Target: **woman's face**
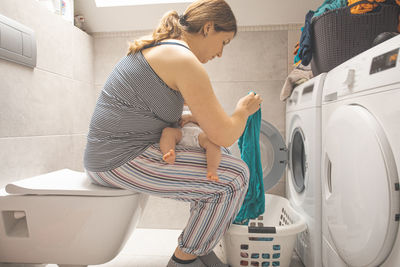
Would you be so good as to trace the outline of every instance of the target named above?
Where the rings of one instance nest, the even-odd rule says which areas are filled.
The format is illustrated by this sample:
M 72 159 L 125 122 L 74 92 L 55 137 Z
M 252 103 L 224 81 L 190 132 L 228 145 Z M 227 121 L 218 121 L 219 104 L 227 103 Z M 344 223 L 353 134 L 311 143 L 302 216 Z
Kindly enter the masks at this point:
M 200 62 L 204 64 L 216 57 L 221 57 L 223 52 L 224 46 L 228 44 L 234 37 L 234 32 L 226 32 L 222 31 L 216 32 L 212 24 L 208 29 L 206 24 L 204 31 L 205 35 L 201 34 L 201 40 L 196 44 L 198 45 L 197 49 L 197 53 L 195 53 Z

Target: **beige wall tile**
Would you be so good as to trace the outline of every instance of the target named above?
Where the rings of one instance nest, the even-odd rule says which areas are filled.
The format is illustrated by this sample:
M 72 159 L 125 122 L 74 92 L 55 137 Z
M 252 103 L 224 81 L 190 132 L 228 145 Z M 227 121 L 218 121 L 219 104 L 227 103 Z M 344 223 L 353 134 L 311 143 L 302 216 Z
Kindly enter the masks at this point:
M 72 125 L 70 129 L 71 133 L 77 134 L 82 133 L 87 133 L 88 131 L 89 125 L 95 105 L 98 95 L 98 94 L 93 84 L 79 81 L 73 81 L 73 85 L 71 93 L 71 97 L 72 101 L 69 108 L 70 116 L 65 118 L 71 121 Z
M 74 170 L 84 172 L 83 160 L 87 137 L 86 133 L 84 134 L 75 134 L 70 136 L 71 141 L 72 139 L 71 148 L 69 153 L 70 153 L 69 157 L 71 158 L 69 164 L 65 167 L 63 168 L 68 168 Z
M 59 74 L 66 77 L 71 78 L 73 77 L 73 49 L 72 26 L 60 17 L 49 13 L 50 16 L 44 16 L 35 18 L 38 21 L 32 21 L 30 25 L 35 32 L 37 40 L 37 68 Z
M 61 169 L 67 168 L 82 171 L 83 146 L 82 145 L 87 136 L 82 135 L 69 135 L 28 137 L 6 138 L 0 138 L 0 187 L 4 186 L 8 183 L 21 179 Z
M 76 80 L 86 82 L 92 84 L 94 83 L 94 55 L 93 48 L 94 42 L 92 37 L 83 31 L 75 27 L 74 27 L 72 31 L 73 45 L 72 49 L 73 61 L 73 79 Z
M 94 55 L 95 59 L 94 64 L 94 80 L 95 86 L 104 85 L 113 68 L 117 63 L 125 54 L 127 50 L 127 44 L 124 40 L 120 38 L 116 39 L 109 39 L 102 38 L 98 39 L 95 39 L 94 46 Z
M 285 104 L 279 100 L 279 95 L 284 81 L 276 80 L 270 80 L 268 81 L 264 81 L 256 82 L 252 81 L 246 82 L 213 82 L 214 91 L 223 108 L 228 114 L 232 114 L 236 106 L 237 101 L 242 97 L 252 91 L 262 95 L 263 101 L 261 108 L 262 112 L 262 118 L 275 126 L 279 131 L 284 131 L 285 126 L 284 122 L 285 112 Z
M 225 47 L 222 58 L 215 59 L 205 65 L 206 68 L 212 81 L 254 81 L 277 80 L 284 80 L 287 74 L 287 31 L 251 31 L 247 32 L 238 32 L 236 37 Z
M 65 120 L 69 108 L 68 104 L 71 100 L 70 91 L 73 85 L 72 80 L 61 76 L 38 69 L 29 69 L 17 64 L 0 61 L 0 70 L 6 77 L 2 83 L 2 91 L 3 96 L 0 100 L 0 105 L 1 115 L 0 119 L 1 125 L 7 125 L 7 127 L 0 127 L 0 137 L 60 134 L 64 132 L 63 128 L 69 129 L 70 121 Z
M 39 135 L 64 134 L 80 133 L 87 132 L 88 122 L 93 110 L 95 94 L 93 84 L 76 81 L 52 73 L 37 69 L 32 70 L 17 64 L 11 63 L 0 62 L 0 70 L 6 77 L 2 84 L 3 97 L 0 100 L 0 124 L 9 126 L 0 128 L 0 137 L 10 137 Z
M 97 99 L 99 96 L 103 88 L 103 85 L 96 85 L 95 88 L 95 93 L 94 91 L 95 95 L 95 101 L 97 101 Z

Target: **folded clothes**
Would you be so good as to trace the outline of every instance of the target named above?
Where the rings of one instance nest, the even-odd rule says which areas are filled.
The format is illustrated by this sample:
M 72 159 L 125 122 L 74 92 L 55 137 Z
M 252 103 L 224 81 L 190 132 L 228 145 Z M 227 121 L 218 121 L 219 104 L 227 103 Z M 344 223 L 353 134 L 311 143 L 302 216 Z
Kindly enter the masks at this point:
M 303 83 L 312 78 L 313 76 L 312 72 L 310 67 L 305 67 L 304 65 L 300 64 L 294 69 L 293 69 L 286 79 L 280 94 L 280 99 L 281 101 L 285 101 L 291 94 L 294 88 L 302 83 Z
M 293 85 L 294 88 L 303 83 L 309 80 L 308 78 L 302 78 L 300 79 L 294 83 L 294 87 Z

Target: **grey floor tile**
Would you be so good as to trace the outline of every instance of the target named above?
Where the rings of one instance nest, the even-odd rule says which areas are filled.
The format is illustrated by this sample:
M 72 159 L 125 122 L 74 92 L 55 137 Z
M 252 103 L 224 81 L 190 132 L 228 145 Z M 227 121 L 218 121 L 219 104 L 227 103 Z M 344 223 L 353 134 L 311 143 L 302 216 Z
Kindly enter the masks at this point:
M 99 265 L 90 265 L 90 267 L 165 267 L 167 264 L 176 246 L 178 237 L 181 231 L 179 230 L 153 229 L 136 229 L 121 252 L 112 260 L 106 263 Z M 0 267 L 58 267 L 54 264 L 10 264 L 0 263 Z M 289 267 L 304 267 L 297 255 L 294 253 Z M 214 250 L 217 255 L 224 261 L 223 255 L 222 246 L 218 245 Z

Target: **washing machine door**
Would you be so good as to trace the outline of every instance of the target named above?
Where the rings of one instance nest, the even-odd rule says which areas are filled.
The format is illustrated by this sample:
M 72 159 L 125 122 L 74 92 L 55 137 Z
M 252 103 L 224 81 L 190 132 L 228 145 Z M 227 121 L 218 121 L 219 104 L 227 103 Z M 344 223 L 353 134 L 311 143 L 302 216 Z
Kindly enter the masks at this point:
M 327 224 L 329 234 L 340 257 L 350 266 L 379 266 L 389 254 L 394 244 L 398 229 L 399 209 L 398 175 L 394 156 L 384 130 L 375 117 L 364 107 L 357 105 L 346 105 L 340 107 L 333 112 L 327 123 L 322 151 L 323 161 L 322 165 L 323 207 L 323 217 Z
M 278 183 L 284 172 L 288 159 L 288 155 L 286 146 L 283 138 L 278 129 L 276 129 L 273 125 L 266 121 L 262 119 L 260 130 L 260 150 L 262 167 L 263 175 L 264 191 L 266 192 Z M 230 147 L 231 153 L 240 158 L 240 152 L 237 143 Z
M 289 164 L 291 173 L 292 181 L 293 188 L 299 193 L 303 192 L 305 188 L 305 179 L 307 166 L 305 146 L 305 137 L 303 131 L 300 127 L 296 127 L 293 131 L 289 145 Z

